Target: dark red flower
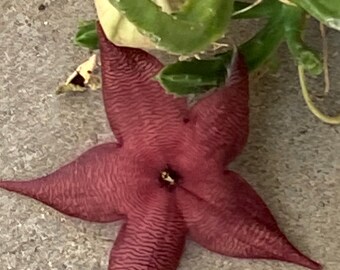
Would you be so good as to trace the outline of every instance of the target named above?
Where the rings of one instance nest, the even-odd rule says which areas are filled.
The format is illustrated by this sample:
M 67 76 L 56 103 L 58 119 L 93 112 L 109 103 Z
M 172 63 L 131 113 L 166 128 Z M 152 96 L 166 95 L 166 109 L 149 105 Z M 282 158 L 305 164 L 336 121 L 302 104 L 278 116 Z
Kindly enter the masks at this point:
M 65 214 L 93 222 L 111 222 L 122 218 L 126 220 L 112 249 L 109 264 L 109 270 L 128 269 L 142 270 L 151 269 L 173 270 L 177 268 L 187 235 L 207 249 L 232 257 L 272 259 L 290 262 L 314 269 L 320 269 L 320 265 L 300 253 L 284 236 L 266 205 L 245 180 L 239 175 L 224 167 L 239 154 L 246 142 L 248 134 L 248 76 L 246 67 L 241 55 L 236 56 L 227 86 L 218 89 L 195 104 L 192 109 L 188 109 L 186 99 L 166 94 L 153 76 L 163 67 L 157 59 L 142 50 L 118 47 L 109 42 L 99 26 L 104 102 L 109 122 L 118 139 L 118 144 L 111 143 L 97 146 L 85 153 L 80 158 L 45 177 L 25 182 L 9 181 L 0 182 L 0 187 L 26 195 L 42 202 Z

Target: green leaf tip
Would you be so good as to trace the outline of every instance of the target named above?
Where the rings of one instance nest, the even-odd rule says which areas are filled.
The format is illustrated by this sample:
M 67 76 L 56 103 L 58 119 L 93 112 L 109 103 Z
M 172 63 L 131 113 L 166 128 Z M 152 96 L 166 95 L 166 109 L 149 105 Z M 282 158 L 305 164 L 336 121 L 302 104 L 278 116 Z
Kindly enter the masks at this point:
M 86 21 L 83 21 L 79 23 L 78 30 L 75 37 L 75 43 L 80 46 L 83 47 L 93 50 L 99 49 L 99 43 L 96 26 L 96 21 L 94 20 L 90 20 Z

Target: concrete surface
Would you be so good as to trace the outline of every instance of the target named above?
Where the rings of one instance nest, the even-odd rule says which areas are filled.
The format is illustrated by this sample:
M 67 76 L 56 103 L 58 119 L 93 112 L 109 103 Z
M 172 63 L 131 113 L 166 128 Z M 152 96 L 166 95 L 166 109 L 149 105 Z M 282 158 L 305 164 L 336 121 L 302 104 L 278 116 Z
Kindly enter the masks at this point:
M 38 7 L 43 1 L 0 0 L 0 179 L 26 179 L 47 173 L 68 162 L 86 149 L 100 142 L 112 139 L 105 117 L 100 92 L 55 97 L 54 88 L 83 60 L 88 56 L 88 52 L 72 45 L 72 40 L 78 20 L 93 18 L 94 9 L 91 1 L 69 0 L 48 1 L 46 10 L 39 12 Z M 340 269 L 340 217 L 339 213 L 340 167 L 340 127 L 325 125 L 312 116 L 306 108 L 300 93 L 295 68 L 284 47 L 280 53 L 283 60 L 279 73 L 266 75 L 252 91 L 251 102 L 251 133 L 246 150 L 232 166 L 243 174 L 265 200 L 273 212 L 283 230 L 297 247 L 325 265 L 325 269 L 332 270 Z M 12 269 L 19 270 L 47 269 L 102 270 L 106 269 L 111 242 L 119 228 L 119 224 L 100 225 L 66 217 L 51 209 L 25 197 L 0 190 L 0 270 Z M 233 259 L 213 254 L 189 241 L 179 269 L 215 270 L 297 270 L 302 268 L 289 264 L 277 262 Z M 319 103 L 329 113 L 339 113 L 340 102 L 339 33 L 329 32 L 331 57 L 332 92 L 328 100 Z M 317 24 L 313 23 L 307 38 L 318 48 L 320 42 Z M 313 89 L 321 89 L 322 82 L 320 78 L 312 83 Z

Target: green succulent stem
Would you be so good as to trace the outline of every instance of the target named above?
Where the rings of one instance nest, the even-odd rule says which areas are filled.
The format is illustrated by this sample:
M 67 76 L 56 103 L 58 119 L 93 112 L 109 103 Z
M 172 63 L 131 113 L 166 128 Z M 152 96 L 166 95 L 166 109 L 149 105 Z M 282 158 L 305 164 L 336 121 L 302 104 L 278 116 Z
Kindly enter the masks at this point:
M 286 41 L 289 49 L 291 53 L 299 65 L 301 65 L 313 75 L 318 75 L 323 72 L 323 68 L 322 63 L 319 56 L 310 48 L 303 42 L 302 36 L 303 30 L 305 26 L 306 14 L 301 8 L 292 6 L 284 6 L 285 12 L 290 20 L 286 20 L 284 26 Z
M 284 37 L 284 32 L 282 28 L 282 16 L 270 18 L 265 26 L 252 38 L 240 46 L 240 52 L 245 56 L 249 71 L 253 71 L 260 67 L 263 63 L 267 61 L 277 49 L 281 43 Z
M 340 123 L 340 115 L 335 116 L 331 116 L 327 115 L 319 110 L 314 103 L 311 98 L 309 94 L 308 88 L 306 82 L 305 74 L 303 65 L 299 65 L 298 68 L 299 79 L 303 97 L 310 111 L 319 119 L 323 122 L 327 124 L 334 125 L 339 125 Z

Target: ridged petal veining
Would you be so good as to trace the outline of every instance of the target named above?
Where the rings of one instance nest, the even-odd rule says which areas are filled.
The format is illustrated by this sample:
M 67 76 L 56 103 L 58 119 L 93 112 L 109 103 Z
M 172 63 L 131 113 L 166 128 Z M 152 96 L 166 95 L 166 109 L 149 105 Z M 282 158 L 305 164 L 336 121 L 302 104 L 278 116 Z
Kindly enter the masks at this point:
M 313 269 L 321 269 L 320 265 L 298 251 L 283 234 L 267 206 L 246 181 L 239 175 L 224 167 L 240 153 L 247 140 L 249 111 L 248 104 L 248 74 L 242 55 L 236 54 L 230 77 L 226 86 L 220 88 L 203 98 L 190 111 L 186 106 L 186 99 L 168 95 L 153 78 L 162 66 L 156 58 L 141 50 L 116 46 L 108 41 L 99 24 L 104 102 L 109 123 L 118 140 L 118 145 L 112 143 L 97 146 L 83 154 L 79 158 L 47 176 L 28 181 L 0 181 L 0 187 L 31 197 L 48 205 L 65 214 L 91 221 L 108 222 L 124 218 L 124 224 L 112 248 L 109 263 L 109 270 L 175 270 L 179 263 L 187 234 L 208 250 L 233 257 L 253 259 L 271 259 L 294 263 Z

